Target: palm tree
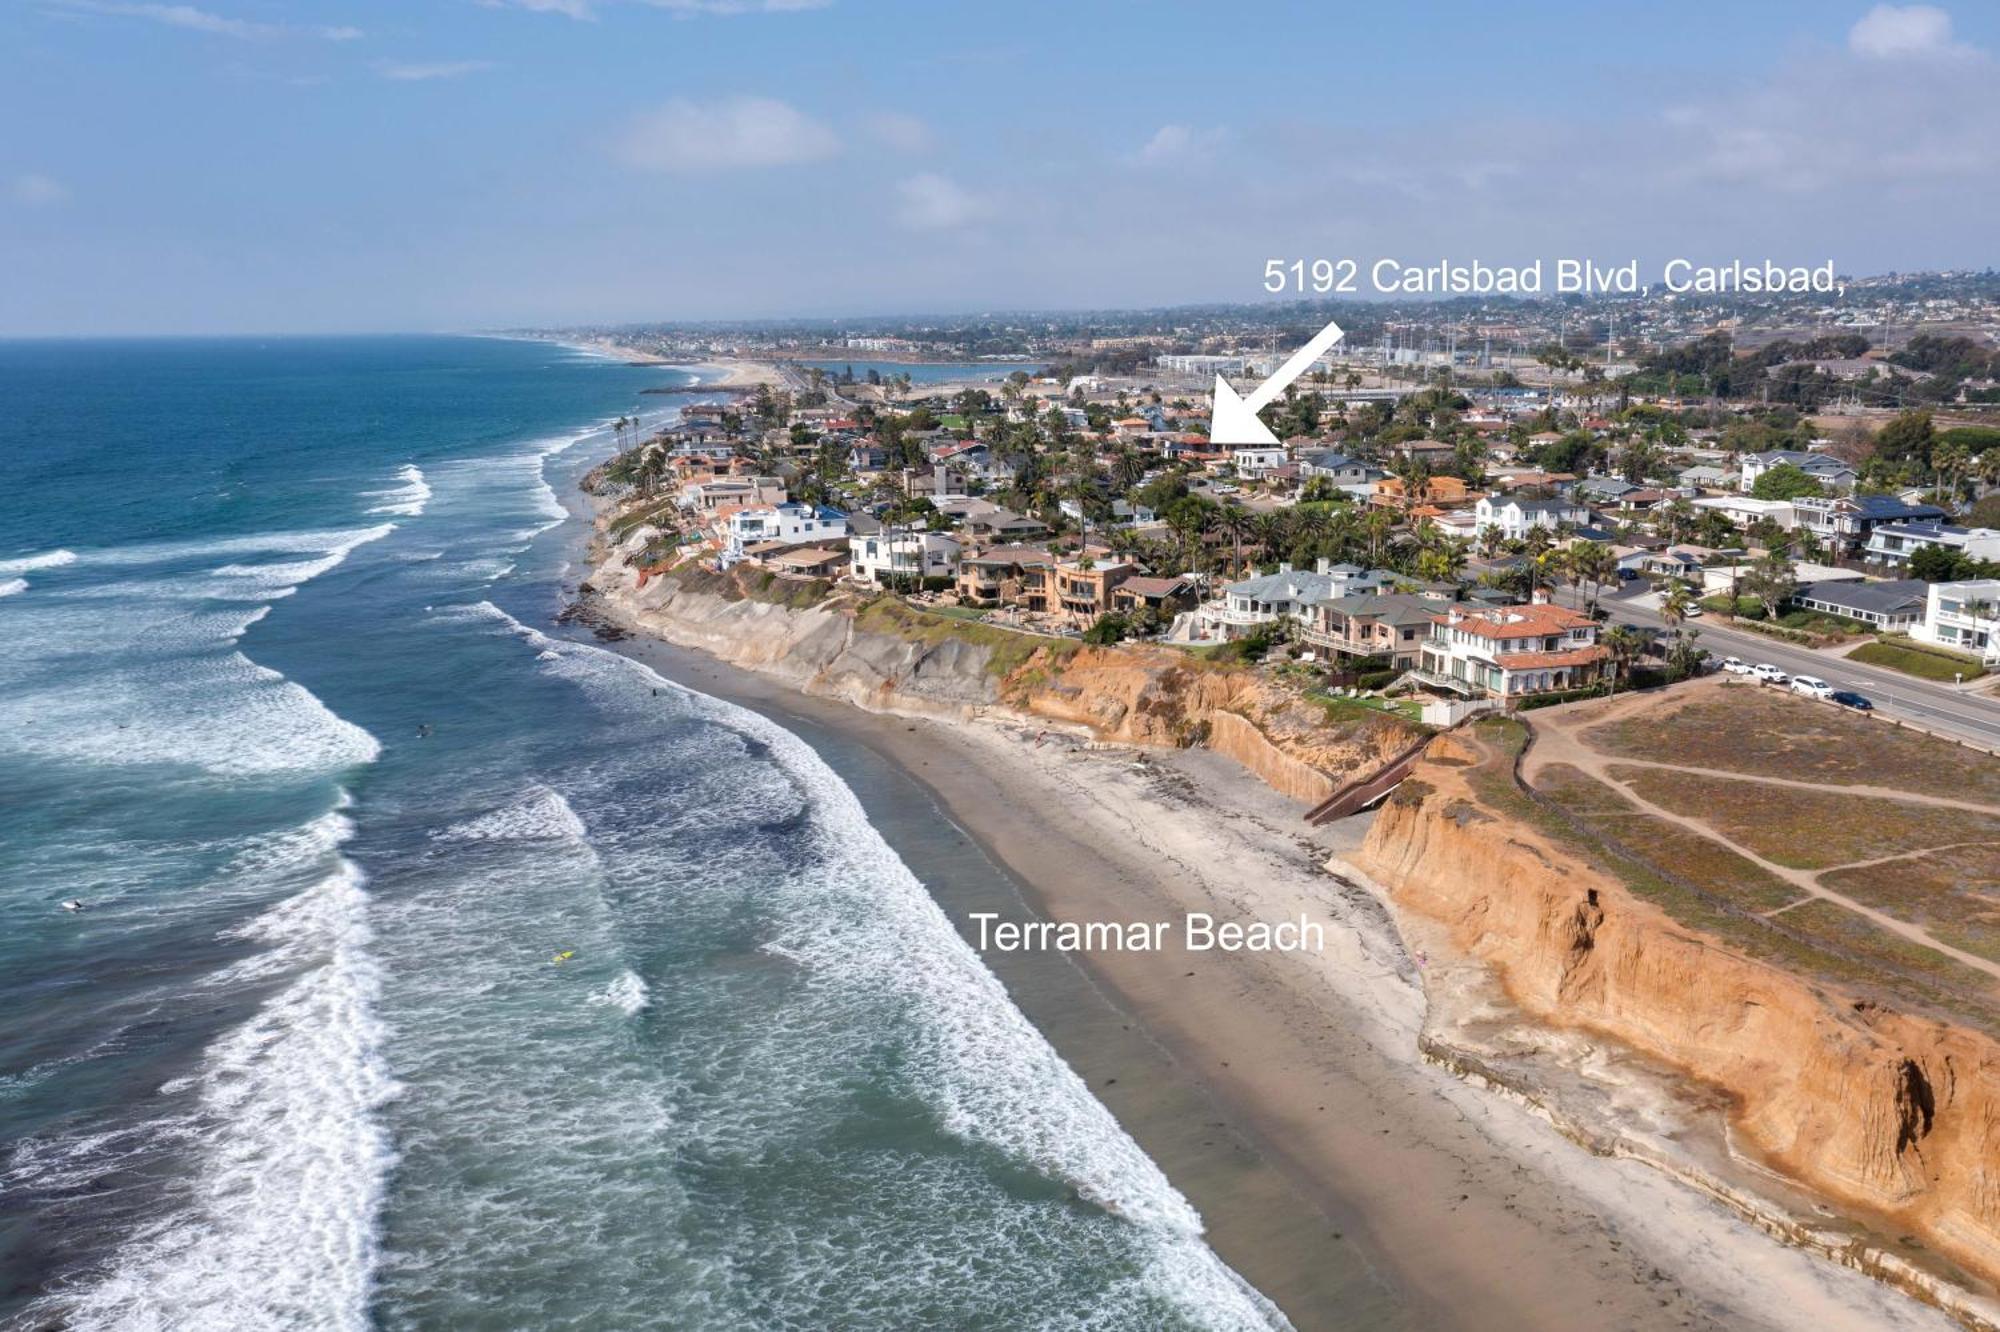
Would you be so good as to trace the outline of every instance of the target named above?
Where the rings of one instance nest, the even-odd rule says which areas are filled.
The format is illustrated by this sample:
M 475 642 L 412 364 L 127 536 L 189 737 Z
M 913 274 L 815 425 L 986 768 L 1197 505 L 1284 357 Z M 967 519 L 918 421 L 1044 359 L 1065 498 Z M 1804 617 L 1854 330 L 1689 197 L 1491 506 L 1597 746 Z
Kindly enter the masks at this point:
M 1234 503 L 1222 508 L 1217 520 L 1217 525 L 1224 534 L 1231 538 L 1234 546 L 1234 570 L 1237 577 L 1243 577 L 1243 537 L 1250 527 L 1251 517 L 1246 510 Z
M 1687 619 L 1694 604 L 1693 592 L 1686 580 L 1675 580 L 1661 606 L 1661 617 L 1668 626 L 1677 629 Z
M 1631 662 L 1637 655 L 1640 647 L 1638 635 L 1629 627 L 1624 625 L 1613 625 L 1605 630 L 1600 640 L 1610 654 L 1614 665 L 1612 691 L 1614 694 L 1618 683 L 1627 673 Z

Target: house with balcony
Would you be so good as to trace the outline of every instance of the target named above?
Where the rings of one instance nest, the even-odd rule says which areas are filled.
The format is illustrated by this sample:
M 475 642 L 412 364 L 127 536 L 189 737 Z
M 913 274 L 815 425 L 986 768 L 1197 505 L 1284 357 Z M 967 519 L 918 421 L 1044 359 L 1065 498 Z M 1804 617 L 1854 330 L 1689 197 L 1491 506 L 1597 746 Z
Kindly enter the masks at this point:
M 1440 609 L 1439 602 L 1412 594 L 1369 592 L 1340 596 L 1315 604 L 1304 618 L 1300 638 L 1315 648 L 1342 658 L 1382 657 L 1399 669 L 1420 666 L 1423 643 L 1428 641 Z
M 1989 667 L 2000 666 L 2000 579 L 1976 579 L 1930 584 L 1922 621 L 1910 628 L 1911 637 L 1945 648 L 1973 655 Z
M 1480 608 L 1454 606 L 1434 618 L 1431 636 L 1422 644 L 1420 664 L 1414 673 L 1423 683 L 1507 702 L 1538 694 L 1585 688 L 1609 679 L 1613 666 L 1608 649 L 1598 642 L 1599 625 L 1586 614 L 1542 602 L 1529 605 Z
M 982 607 L 1015 605 L 1042 612 L 1050 608 L 1044 599 L 1044 580 L 1038 571 L 1056 564 L 1056 557 L 1044 548 L 1022 545 L 1002 545 L 961 557 L 955 590 L 963 603 Z
M 1195 580 L 1185 575 L 1163 577 L 1141 576 L 1128 577 L 1113 588 L 1113 609 L 1127 613 L 1143 609 L 1150 610 L 1166 619 L 1193 607 L 1197 594 Z
M 1221 598 L 1204 604 L 1195 613 L 1195 634 L 1200 641 L 1230 641 L 1248 636 L 1263 627 L 1297 618 L 1310 606 L 1340 593 L 1339 583 L 1332 575 L 1315 571 L 1299 571 L 1283 565 L 1278 572 L 1226 585 Z
M 1936 521 L 1914 521 L 1878 524 L 1871 533 L 1862 555 L 1868 562 L 1893 569 L 1905 567 L 1916 552 L 1929 547 L 1944 547 L 1976 560 L 2000 560 L 2000 530 L 1958 526 Z
M 741 559 L 747 547 L 764 544 L 792 545 L 844 538 L 848 531 L 846 514 L 835 508 L 788 501 L 778 504 L 745 507 L 730 513 L 724 521 L 724 559 L 730 562 Z
M 849 547 L 853 577 L 872 586 L 917 587 L 926 579 L 956 579 L 961 549 L 959 541 L 946 534 L 885 527 L 875 519 L 859 516 L 849 519 Z
M 1942 522 L 1947 516 L 1944 510 L 1933 504 L 1909 501 L 1895 496 L 1868 495 L 1828 497 L 1801 496 L 1792 501 L 1798 529 L 1813 532 L 1828 549 L 1843 557 L 1856 557 L 1867 547 L 1875 530 L 1885 524 L 1904 524 L 1916 521 Z
M 1039 576 L 1047 609 L 1067 614 L 1084 623 L 1090 623 L 1114 608 L 1113 593 L 1117 587 L 1138 573 L 1137 565 L 1129 562 L 1113 560 L 1101 561 L 1080 559 L 1059 561 L 1032 571 L 1031 576 Z

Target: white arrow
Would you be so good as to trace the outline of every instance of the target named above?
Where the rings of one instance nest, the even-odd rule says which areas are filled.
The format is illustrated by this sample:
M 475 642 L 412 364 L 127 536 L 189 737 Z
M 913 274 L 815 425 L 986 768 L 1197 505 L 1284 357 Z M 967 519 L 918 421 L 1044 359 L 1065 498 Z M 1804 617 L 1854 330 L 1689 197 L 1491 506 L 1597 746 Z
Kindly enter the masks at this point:
M 1258 412 L 1276 398 L 1345 335 L 1335 321 L 1330 323 L 1291 357 L 1268 379 L 1246 398 L 1238 394 L 1219 373 L 1216 378 L 1211 421 L 1210 442 L 1229 445 L 1278 445 L 1279 441 L 1259 418 Z

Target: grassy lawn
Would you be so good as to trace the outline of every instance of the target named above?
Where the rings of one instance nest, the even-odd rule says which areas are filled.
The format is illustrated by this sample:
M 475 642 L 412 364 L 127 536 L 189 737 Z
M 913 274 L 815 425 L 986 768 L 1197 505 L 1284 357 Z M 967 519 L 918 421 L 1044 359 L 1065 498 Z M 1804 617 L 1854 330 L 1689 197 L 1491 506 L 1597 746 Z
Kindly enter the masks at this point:
M 1339 696 L 1310 690 L 1307 697 L 1325 709 L 1330 722 L 1338 722 L 1355 716 L 1373 714 L 1387 714 L 1414 723 L 1421 723 L 1422 707 L 1413 701 L 1375 698 Z
M 919 608 L 928 613 L 949 618 L 971 621 L 983 621 L 988 612 L 983 609 L 973 607 L 959 606 L 930 605 Z
M 1948 742 L 1782 692 L 1745 684 L 1691 694 L 1659 711 L 1587 729 L 1583 739 L 1604 754 L 1835 785 L 1877 785 L 1918 793 L 2000 804 L 2000 760 Z
M 1840 871 L 1822 876 L 1822 884 L 1903 920 L 1921 925 L 1943 941 L 1985 957 L 2000 960 L 2000 842 L 1957 847 L 1865 868 Z
M 1946 808 L 1653 769 L 1615 767 L 1610 771 L 1642 798 L 1678 814 L 1697 818 L 1768 860 L 1791 868 L 1816 869 L 1978 839 L 2000 840 L 2000 817 Z
M 1984 668 L 1971 658 L 1949 653 L 1904 639 L 1885 639 L 1861 646 L 1847 655 L 1849 660 L 1885 667 L 1922 679 L 1949 683 L 1959 679 L 1972 680 L 1985 674 Z

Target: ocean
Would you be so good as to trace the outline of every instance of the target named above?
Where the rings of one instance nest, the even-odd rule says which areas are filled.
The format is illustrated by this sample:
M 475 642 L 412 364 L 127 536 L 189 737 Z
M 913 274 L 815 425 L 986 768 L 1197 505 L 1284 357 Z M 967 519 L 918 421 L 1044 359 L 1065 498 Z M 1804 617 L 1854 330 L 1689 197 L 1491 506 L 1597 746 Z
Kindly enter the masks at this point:
M 582 571 L 580 530 L 558 498 L 613 447 L 612 418 L 670 411 L 687 372 L 622 364 L 543 343 L 426 338 L 0 343 L 0 632 L 0 1108 L 0 1326 L 100 1328 L 1269 1328 L 1284 1320 L 1207 1248 L 1196 1213 L 1022 1015 L 820 753 L 767 717 L 688 689 L 553 622 Z

